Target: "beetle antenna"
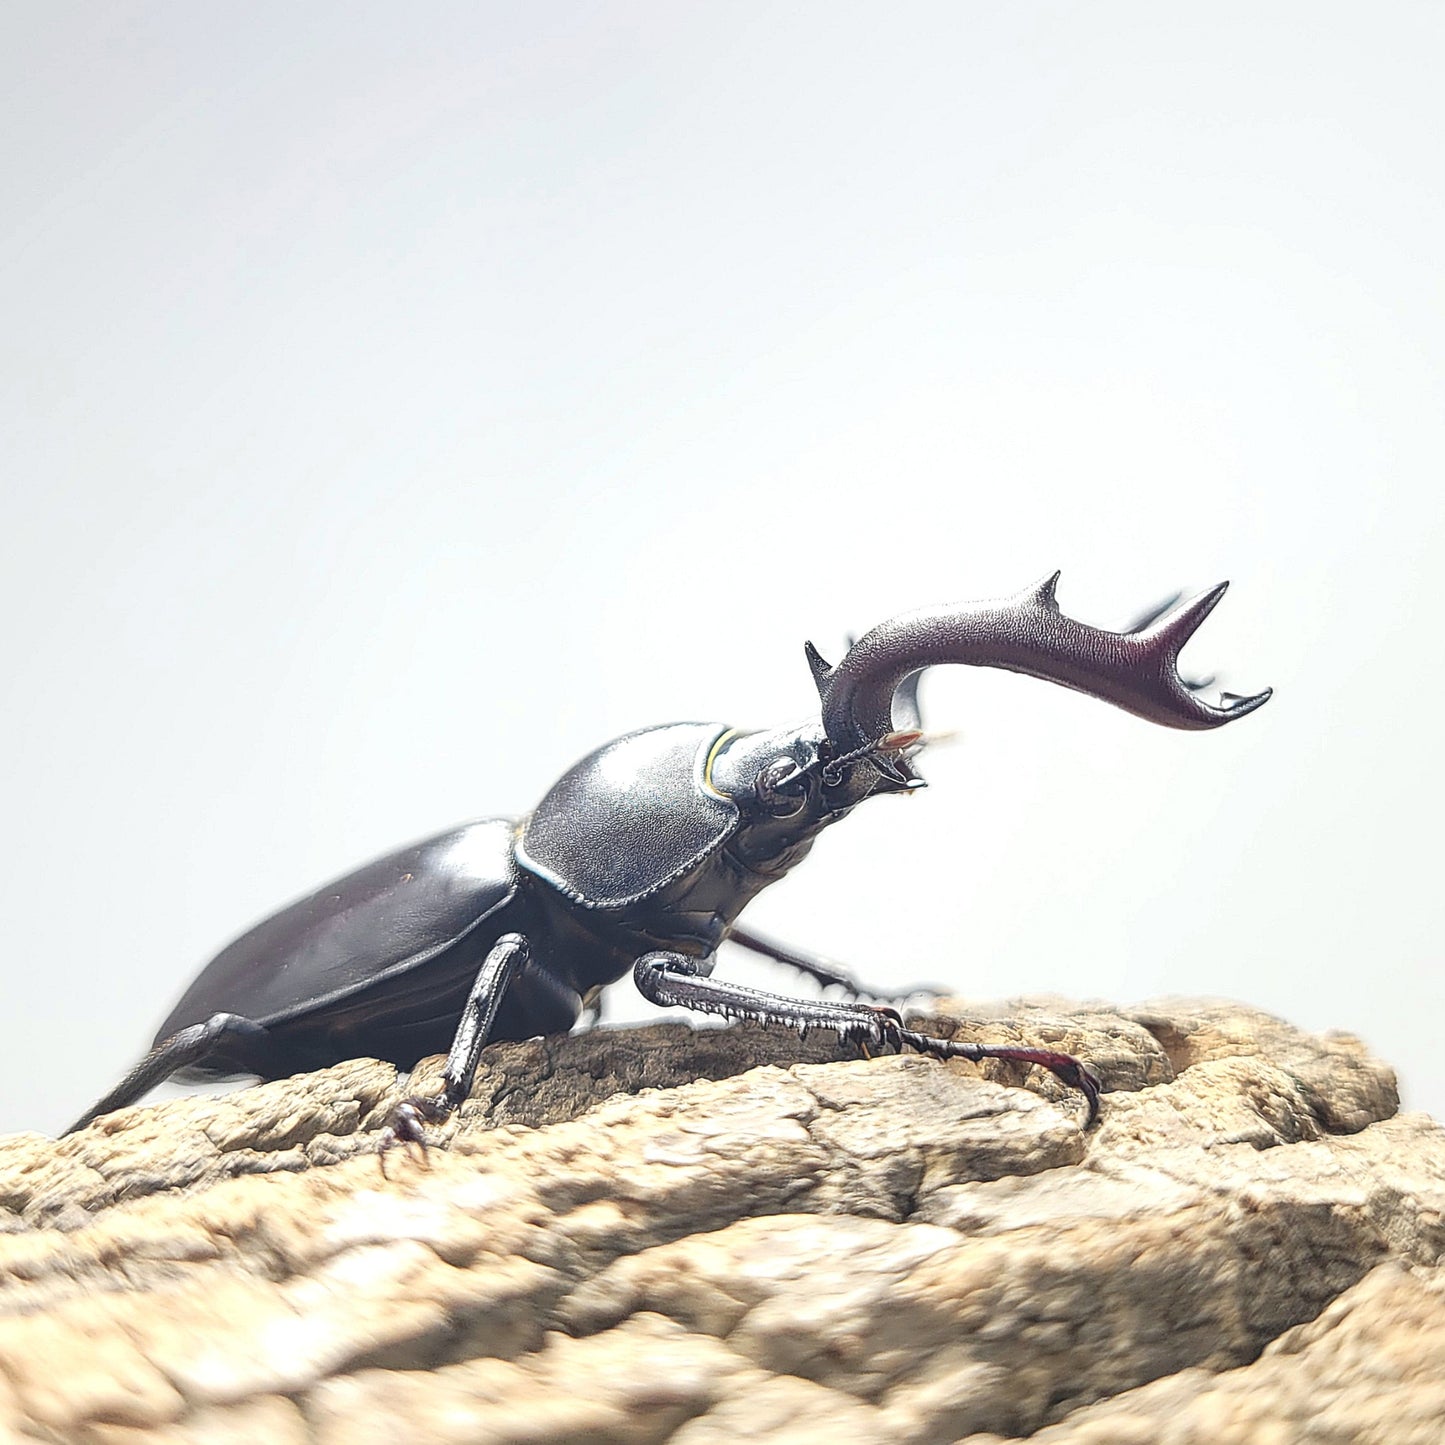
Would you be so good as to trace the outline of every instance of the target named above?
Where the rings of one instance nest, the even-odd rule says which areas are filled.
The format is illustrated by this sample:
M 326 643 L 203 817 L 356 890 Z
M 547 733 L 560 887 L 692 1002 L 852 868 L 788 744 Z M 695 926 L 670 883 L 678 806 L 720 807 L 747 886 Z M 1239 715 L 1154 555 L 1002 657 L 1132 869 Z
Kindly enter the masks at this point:
M 821 776 L 824 784 L 831 787 L 842 781 L 844 768 L 865 757 L 873 760 L 890 776 L 901 782 L 906 780 L 893 764 L 889 754 L 900 755 L 926 739 L 921 729 L 907 729 L 888 733 L 824 763 Z

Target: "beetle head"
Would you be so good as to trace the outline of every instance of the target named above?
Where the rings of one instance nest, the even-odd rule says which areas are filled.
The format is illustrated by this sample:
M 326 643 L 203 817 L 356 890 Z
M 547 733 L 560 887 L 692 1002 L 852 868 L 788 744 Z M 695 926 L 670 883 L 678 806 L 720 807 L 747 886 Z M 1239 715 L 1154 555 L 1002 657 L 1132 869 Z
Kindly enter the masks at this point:
M 725 735 L 718 743 L 708 769 L 708 783 L 738 806 L 745 826 L 734 846 L 757 871 L 783 871 L 794 864 L 819 831 L 848 813 L 859 801 L 880 789 L 880 780 L 897 773 L 898 760 L 921 740 L 917 730 L 901 731 L 842 755 L 829 741 L 819 722 L 792 728 Z M 899 780 L 898 787 L 922 786 L 921 780 Z

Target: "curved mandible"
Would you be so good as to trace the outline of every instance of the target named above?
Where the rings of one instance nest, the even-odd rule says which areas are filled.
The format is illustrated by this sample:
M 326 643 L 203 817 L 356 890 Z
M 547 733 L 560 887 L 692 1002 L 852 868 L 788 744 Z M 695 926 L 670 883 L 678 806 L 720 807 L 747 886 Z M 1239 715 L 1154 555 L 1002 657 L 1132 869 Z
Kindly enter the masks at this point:
M 1098 697 L 1150 721 L 1181 729 L 1215 728 L 1255 710 L 1271 696 L 1271 689 L 1247 697 L 1223 693 L 1212 703 L 1178 676 L 1177 654 L 1225 593 L 1227 582 L 1148 617 L 1132 631 L 1119 633 L 1093 627 L 1062 614 L 1055 596 L 1058 572 L 1012 598 L 917 610 L 886 621 L 860 638 L 835 667 L 829 667 L 810 643 L 807 652 L 820 695 L 824 729 L 831 747 L 844 753 L 890 733 L 894 727 L 894 691 L 910 676 L 930 666 L 952 663 L 997 667 L 1034 676 Z

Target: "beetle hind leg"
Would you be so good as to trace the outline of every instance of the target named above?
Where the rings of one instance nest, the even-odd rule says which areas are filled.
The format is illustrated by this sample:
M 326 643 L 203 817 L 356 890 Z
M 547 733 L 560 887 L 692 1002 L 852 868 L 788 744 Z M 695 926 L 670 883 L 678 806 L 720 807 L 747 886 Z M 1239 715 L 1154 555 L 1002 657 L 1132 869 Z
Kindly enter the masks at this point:
M 224 1049 L 234 1058 L 236 1072 L 263 1072 L 263 1061 L 273 1037 L 264 1026 L 241 1015 L 217 1012 L 204 1022 L 190 1025 L 161 1040 L 129 1071 L 113 1089 L 67 1129 L 64 1134 L 78 1132 L 101 1115 L 131 1105 L 176 1071 L 199 1064 Z

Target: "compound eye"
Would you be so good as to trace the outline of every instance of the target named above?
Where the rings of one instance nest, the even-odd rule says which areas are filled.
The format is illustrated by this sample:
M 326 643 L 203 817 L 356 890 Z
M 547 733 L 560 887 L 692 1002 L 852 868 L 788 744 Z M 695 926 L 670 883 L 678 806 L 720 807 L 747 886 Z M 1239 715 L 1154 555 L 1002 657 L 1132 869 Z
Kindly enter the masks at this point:
M 766 764 L 757 777 L 756 790 L 760 805 L 774 817 L 789 817 L 802 810 L 807 800 L 807 776 L 790 757 L 780 757 Z

